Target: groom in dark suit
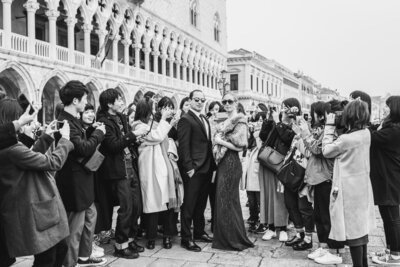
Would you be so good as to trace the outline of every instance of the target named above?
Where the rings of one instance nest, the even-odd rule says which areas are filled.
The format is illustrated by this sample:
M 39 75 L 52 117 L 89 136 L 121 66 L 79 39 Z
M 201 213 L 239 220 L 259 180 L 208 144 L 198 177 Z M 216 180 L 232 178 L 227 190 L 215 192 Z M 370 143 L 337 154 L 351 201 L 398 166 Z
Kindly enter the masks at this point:
M 180 118 L 178 125 L 178 139 L 179 143 L 178 150 L 184 185 L 184 200 L 181 209 L 181 246 L 191 251 L 201 251 L 201 247 L 197 246 L 194 240 L 205 242 L 213 242 L 204 230 L 205 226 L 204 213 L 206 206 L 208 193 L 213 173 L 216 167 L 212 152 L 211 133 L 210 125 L 205 116 L 201 114 L 203 108 L 206 100 L 203 92 L 199 90 L 194 90 L 189 94 L 190 104 L 190 110 Z M 193 238 L 190 228 L 193 220 L 194 227 Z

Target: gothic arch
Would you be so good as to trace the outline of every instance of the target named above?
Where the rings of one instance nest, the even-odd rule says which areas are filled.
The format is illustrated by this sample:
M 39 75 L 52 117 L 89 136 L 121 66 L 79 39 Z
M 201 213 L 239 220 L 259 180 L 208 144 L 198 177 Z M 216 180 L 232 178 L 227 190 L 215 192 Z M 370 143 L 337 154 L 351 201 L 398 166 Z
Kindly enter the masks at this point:
M 37 100 L 35 96 L 35 85 L 33 80 L 29 73 L 20 63 L 13 61 L 7 61 L 7 62 L 1 65 L 0 66 L 0 76 L 4 75 L 6 77 L 12 81 L 16 81 L 16 85 L 21 93 L 23 93 L 32 101 L 36 102 Z

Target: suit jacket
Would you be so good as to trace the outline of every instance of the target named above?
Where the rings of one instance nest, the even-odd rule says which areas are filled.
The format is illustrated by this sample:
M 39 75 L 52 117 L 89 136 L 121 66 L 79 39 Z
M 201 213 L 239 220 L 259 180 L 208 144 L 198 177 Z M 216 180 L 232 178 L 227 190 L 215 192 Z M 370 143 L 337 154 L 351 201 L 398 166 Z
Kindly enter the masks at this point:
M 69 153 L 67 160 L 62 169 L 55 174 L 57 185 L 67 212 L 74 211 L 74 212 L 86 210 L 94 201 L 94 179 L 93 172 L 88 171 L 80 161 L 81 159 L 89 157 L 94 153 L 97 147 L 102 141 L 105 138 L 103 132 L 99 130 L 95 130 L 90 137 L 86 137 L 86 132 L 82 125 L 81 121 L 63 110 L 58 117 L 58 121 L 68 120 L 70 127 L 70 139 L 74 146 L 74 150 Z M 57 135 L 55 140 L 58 140 Z
M 191 111 L 189 111 L 180 118 L 178 125 L 178 139 L 179 143 L 178 152 L 180 160 L 180 164 L 185 173 L 193 169 L 194 169 L 196 173 L 204 174 L 212 172 L 217 168 L 213 157 L 211 137 L 211 128 L 209 123 L 205 116 L 202 115 L 204 120 L 208 123 L 208 133 L 209 139 L 207 136 L 206 130 L 202 121 L 198 117 L 198 116 Z

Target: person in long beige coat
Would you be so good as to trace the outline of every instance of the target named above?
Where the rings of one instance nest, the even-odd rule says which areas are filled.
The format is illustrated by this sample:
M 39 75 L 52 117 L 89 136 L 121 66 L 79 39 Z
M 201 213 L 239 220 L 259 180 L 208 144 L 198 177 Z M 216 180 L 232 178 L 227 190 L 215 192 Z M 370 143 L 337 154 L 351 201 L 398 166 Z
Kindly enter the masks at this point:
M 173 113 L 172 109 L 168 108 L 164 108 L 160 111 L 161 117 L 160 122 L 150 122 L 151 113 L 150 104 L 146 99 L 138 103 L 136 113 L 136 119 L 140 119 L 140 123 L 135 126 L 135 131 L 143 128 L 147 130 L 148 134 L 144 136 L 138 150 L 139 152 L 138 165 L 143 205 L 143 212 L 146 217 L 146 224 L 147 230 L 146 236 L 148 240 L 146 247 L 149 249 L 154 249 L 155 240 L 157 236 L 158 217 L 162 215 L 164 224 L 164 248 L 171 248 L 170 238 L 173 233 L 173 218 L 176 201 L 175 183 L 173 169 L 168 157 L 168 134 L 172 126 L 167 120 L 172 117 Z
M 375 220 L 373 194 L 370 179 L 370 150 L 371 136 L 369 131 L 365 129 L 369 119 L 368 107 L 366 103 L 360 100 L 354 100 L 347 105 L 343 113 L 343 118 L 348 129 L 347 133 L 340 136 L 334 141 L 335 125 L 335 114 L 328 114 L 322 145 L 322 151 L 325 158 L 335 158 L 333 174 L 333 182 L 330 203 L 331 230 L 329 238 L 338 241 L 345 241 L 350 248 L 354 266 L 367 266 L 367 252 L 368 234 L 375 226 Z

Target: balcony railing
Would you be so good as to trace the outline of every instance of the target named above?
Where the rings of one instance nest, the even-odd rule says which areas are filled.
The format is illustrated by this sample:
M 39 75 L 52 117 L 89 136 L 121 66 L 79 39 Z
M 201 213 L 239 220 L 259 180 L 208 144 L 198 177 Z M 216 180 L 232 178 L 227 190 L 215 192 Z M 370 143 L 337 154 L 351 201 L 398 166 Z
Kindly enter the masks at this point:
M 68 48 L 63 47 L 59 46 L 56 46 L 56 50 L 57 58 L 59 61 L 68 62 L 69 60 L 69 52 Z
M 21 52 L 27 53 L 28 51 L 28 37 L 20 35 L 13 33 L 11 33 L 11 49 L 16 51 Z
M 38 56 L 45 57 L 49 57 L 50 53 L 50 44 L 47 42 L 42 41 L 38 40 L 35 40 L 35 54 Z
M 9 40 L 3 29 L 0 29 L 0 47 L 16 51 L 19 53 L 32 54 L 38 57 L 51 59 L 55 57 L 55 61 L 60 61 L 87 68 L 95 69 L 112 74 L 113 73 L 124 76 L 129 79 L 136 79 L 163 87 L 172 87 L 186 91 L 189 91 L 193 89 L 202 89 L 206 92 L 218 91 L 182 80 L 147 70 L 137 68 L 133 66 L 118 62 L 117 64 L 113 60 L 107 59 L 101 65 L 101 60 L 93 55 L 88 55 L 79 51 L 75 51 L 71 52 L 68 48 L 60 46 L 54 46 L 47 42 L 29 38 L 25 36 L 14 33 L 9 33 Z
M 81 52 L 77 51 L 74 51 L 75 60 L 75 64 L 83 66 L 85 65 L 85 54 Z

